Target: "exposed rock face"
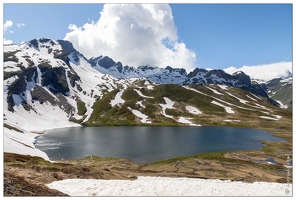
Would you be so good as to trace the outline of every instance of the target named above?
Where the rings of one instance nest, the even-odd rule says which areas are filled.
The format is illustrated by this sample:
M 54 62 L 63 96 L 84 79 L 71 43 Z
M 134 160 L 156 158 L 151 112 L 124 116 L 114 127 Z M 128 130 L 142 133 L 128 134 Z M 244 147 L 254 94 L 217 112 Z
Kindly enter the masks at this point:
M 42 86 L 47 86 L 51 92 L 55 94 L 60 93 L 61 93 L 64 95 L 68 95 L 69 89 L 65 73 L 65 69 L 61 67 L 51 68 L 47 68 L 45 67 L 41 69 L 42 73 Z

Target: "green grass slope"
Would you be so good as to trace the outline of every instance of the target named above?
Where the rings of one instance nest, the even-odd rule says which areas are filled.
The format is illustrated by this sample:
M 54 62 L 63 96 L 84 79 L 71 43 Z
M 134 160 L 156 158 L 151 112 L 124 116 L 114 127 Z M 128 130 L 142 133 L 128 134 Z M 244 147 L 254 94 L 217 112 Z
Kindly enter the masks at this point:
M 119 89 L 108 92 L 100 99 L 95 102 L 93 106 L 93 112 L 88 121 L 83 125 L 94 126 L 117 125 L 134 125 L 177 126 L 199 125 L 206 126 L 210 125 L 246 127 L 261 127 L 263 128 L 267 126 L 282 127 L 286 121 L 291 121 L 292 117 L 290 112 L 270 104 L 265 98 L 256 96 L 244 90 L 238 88 L 230 87 L 223 89 L 217 85 L 194 85 L 183 86 L 171 84 L 151 85 L 146 85 L 139 81 L 124 89 L 121 96 L 123 102 L 112 107 L 110 103 L 119 91 Z M 147 117 L 151 123 L 141 122 L 141 117 L 135 115 L 131 110 L 136 110 Z M 173 102 L 173 108 L 168 108 L 164 110 L 166 116 L 162 113 L 164 108 L 160 105 L 166 104 L 165 97 Z M 185 107 L 192 106 L 199 110 L 202 114 L 194 114 L 189 112 Z M 188 119 L 191 123 L 185 123 L 179 118 Z M 225 107 L 211 103 L 214 101 Z M 226 112 L 230 109 L 233 113 Z

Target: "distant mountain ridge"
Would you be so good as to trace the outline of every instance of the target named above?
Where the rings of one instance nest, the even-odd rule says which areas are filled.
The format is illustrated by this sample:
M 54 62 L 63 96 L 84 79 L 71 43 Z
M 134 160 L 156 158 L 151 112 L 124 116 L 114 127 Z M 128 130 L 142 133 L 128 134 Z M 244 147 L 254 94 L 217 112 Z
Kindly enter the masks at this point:
M 136 68 L 127 65 L 123 66 L 121 62 L 116 62 L 111 58 L 107 56 L 100 56 L 98 57 L 89 59 L 90 64 L 101 73 L 112 75 L 113 77 L 126 79 L 135 78 L 145 78 L 150 81 L 160 84 L 179 84 L 183 85 L 192 84 L 221 84 L 240 88 L 261 96 L 268 97 L 265 91 L 261 89 L 260 85 L 256 82 L 251 82 L 250 77 L 241 71 L 235 73 L 231 75 L 227 73 L 222 70 L 211 70 L 201 69 L 197 68 L 188 74 L 185 69 L 181 68 L 173 68 L 169 66 L 162 68 L 150 66 L 140 66 Z M 272 102 L 276 104 L 276 102 Z

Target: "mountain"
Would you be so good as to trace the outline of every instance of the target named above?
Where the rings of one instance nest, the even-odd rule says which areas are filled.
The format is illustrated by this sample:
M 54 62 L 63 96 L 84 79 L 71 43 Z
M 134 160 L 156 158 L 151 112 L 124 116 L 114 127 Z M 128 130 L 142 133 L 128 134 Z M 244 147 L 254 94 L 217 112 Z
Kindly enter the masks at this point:
M 275 100 L 279 103 L 281 107 L 289 110 L 292 111 L 292 83 L 293 85 L 292 75 L 287 76 L 289 77 L 283 78 L 276 78 L 266 82 L 260 84 L 263 90 L 264 89 L 266 91 L 270 98 L 274 99 Z
M 103 74 L 92 68 L 87 59 L 73 48 L 71 43 L 62 40 L 56 41 L 48 39 L 36 39 L 20 45 L 8 45 L 4 46 L 4 106 L 9 112 L 5 112 L 6 118 L 11 118 L 13 124 L 24 118 L 26 113 L 35 119 L 36 124 L 41 123 L 37 120 L 42 116 L 47 120 L 54 120 L 58 115 L 62 120 L 55 120 L 56 126 L 64 125 L 62 121 L 68 121 L 72 118 L 82 118 L 77 113 L 80 102 L 84 102 L 86 109 L 85 114 L 88 115 L 93 111 L 91 107 L 95 100 L 103 95 L 104 91 L 110 91 L 117 87 L 114 82 L 116 79 L 111 76 Z M 45 125 L 44 129 L 51 125 Z M 51 113 L 46 116 L 45 113 Z
M 90 121 L 94 115 L 94 111 L 97 104 L 102 101 L 110 102 L 113 97 L 115 99 L 116 91 L 121 93 L 129 103 L 125 108 L 125 115 L 127 111 L 133 112 L 136 108 L 140 109 L 139 104 L 130 104 L 137 99 L 140 100 L 140 91 L 148 90 L 159 98 L 157 104 L 165 103 L 164 96 L 172 96 L 168 93 L 162 93 L 167 90 L 177 95 L 183 94 L 190 95 L 185 87 L 193 86 L 201 87 L 205 94 L 203 98 L 208 98 L 210 93 L 220 90 L 212 85 L 215 84 L 223 85 L 233 89 L 238 88 L 250 93 L 249 97 L 254 95 L 260 99 L 276 105 L 280 105 L 268 97 L 266 93 L 258 83 L 250 81 L 250 77 L 242 72 L 238 72 L 231 75 L 226 73 L 222 70 L 207 70 L 197 68 L 188 74 L 183 68 L 173 68 L 169 66 L 163 68 L 148 66 L 140 66 L 136 68 L 129 66 L 124 66 L 119 62 L 114 62 L 111 57 L 104 56 L 88 59 L 76 50 L 70 42 L 61 40 L 54 41 L 50 39 L 43 38 L 37 39 L 19 45 L 4 45 L 4 107 L 5 123 L 10 124 L 18 124 L 19 121 L 26 121 L 29 116 L 34 120 L 30 123 L 22 124 L 22 128 L 38 127 L 37 124 L 43 124 L 42 130 L 50 128 L 68 125 L 70 126 L 74 123 L 84 123 L 90 125 Z M 153 100 L 150 105 L 145 106 L 161 114 L 165 114 L 160 105 L 152 105 Z M 150 91 L 144 83 L 152 86 L 158 89 Z M 46 124 L 45 121 L 55 121 L 53 125 Z M 157 119 L 156 113 L 149 116 Z M 128 100 L 128 98 L 132 96 L 136 99 Z M 56 116 L 59 116 L 60 120 L 56 120 Z M 119 118 L 124 118 L 121 114 Z M 192 93 L 193 89 L 188 91 Z
M 136 68 L 128 66 L 123 66 L 121 62 L 116 62 L 107 56 L 100 56 L 96 58 L 92 58 L 89 60 L 92 66 L 100 72 L 105 74 L 109 74 L 117 78 L 129 79 L 132 78 L 145 78 L 156 83 L 176 84 L 180 84 L 184 82 L 187 78 L 187 74 L 185 69 L 176 69 L 169 66 L 165 68 L 154 67 L 150 66 L 140 66 Z
M 40 38 L 18 45 L 4 45 L 4 62 L 3 66 L 4 76 L 4 103 L 3 107 L 4 129 L 4 151 L 21 154 L 25 153 L 21 149 L 26 148 L 30 155 L 44 156 L 30 141 L 34 141 L 35 134 L 49 129 L 85 125 L 91 126 L 114 125 L 130 125 L 187 126 L 197 126 L 212 125 L 250 127 L 256 125 L 264 127 L 271 121 L 273 126 L 283 127 L 286 120 L 290 121 L 291 113 L 279 107 L 278 103 L 269 98 L 266 93 L 258 83 L 251 81 L 249 76 L 241 72 L 230 75 L 221 70 L 214 70 L 196 69 L 188 74 L 183 68 L 176 69 L 168 66 L 163 68 L 148 66 L 130 67 L 114 61 L 106 56 L 88 59 L 76 50 L 69 41 Z M 285 84 L 284 80 L 278 82 Z
M 128 66 L 123 66 L 121 62 L 116 62 L 111 58 L 107 56 L 100 56 L 95 58 L 91 58 L 89 61 L 92 66 L 100 72 L 104 74 L 108 74 L 113 76 L 113 77 L 126 79 L 135 78 L 144 78 L 150 81 L 161 84 L 179 84 L 183 85 L 194 84 L 221 84 L 240 88 L 261 96 L 269 98 L 265 91 L 261 89 L 260 85 L 255 82 L 251 82 L 250 77 L 243 72 L 237 72 L 231 75 L 226 73 L 222 70 L 208 70 L 196 68 L 196 69 L 188 74 L 185 69 L 181 68 L 173 68 L 169 66 L 162 68 L 150 66 L 140 66 L 136 68 Z M 279 103 L 269 100 L 276 105 Z

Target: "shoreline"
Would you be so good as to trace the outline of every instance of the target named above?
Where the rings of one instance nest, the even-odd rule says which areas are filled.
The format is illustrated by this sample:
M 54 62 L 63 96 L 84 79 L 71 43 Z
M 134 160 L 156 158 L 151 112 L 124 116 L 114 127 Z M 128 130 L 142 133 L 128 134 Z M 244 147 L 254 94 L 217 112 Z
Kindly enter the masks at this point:
M 253 151 L 230 151 L 221 153 L 210 153 L 199 155 L 195 155 L 184 157 L 178 157 L 147 164 L 135 163 L 123 158 L 108 158 L 92 156 L 86 157 L 82 159 L 56 161 L 47 159 L 53 165 L 57 165 L 61 164 L 72 165 L 81 169 L 72 175 L 70 175 L 58 170 L 52 174 L 45 171 L 42 173 L 49 174 L 45 177 L 46 182 L 41 182 L 41 184 L 62 184 L 60 181 L 70 181 L 65 187 L 71 187 L 75 185 L 74 178 L 84 170 L 88 170 L 92 171 L 92 168 L 98 168 L 98 174 L 106 174 L 98 177 L 91 175 L 87 177 L 85 171 L 79 179 L 81 181 L 85 175 L 89 183 L 94 183 L 88 186 L 93 187 L 96 183 L 94 181 L 107 179 L 111 188 L 118 187 L 110 185 L 119 181 L 118 179 L 136 180 L 140 177 L 150 177 L 151 176 L 160 181 L 157 177 L 186 178 L 190 178 L 187 180 L 197 180 L 201 179 L 208 180 L 207 187 L 215 187 L 211 184 L 217 179 L 226 181 L 221 187 L 225 189 L 227 181 L 250 183 L 259 182 L 263 182 L 267 185 L 274 183 L 280 184 L 284 187 L 287 187 L 285 171 L 289 169 L 284 166 L 285 162 L 284 157 L 271 157 L 276 161 L 277 165 L 271 164 L 266 164 L 254 163 L 252 160 L 259 159 L 263 156 L 269 155 L 268 151 L 266 151 L 266 147 L 271 148 L 275 146 L 278 150 L 276 142 L 263 142 L 264 146 L 262 149 Z M 280 132 L 272 132 L 276 129 L 263 129 L 257 128 L 271 133 L 271 135 L 282 138 Z M 23 168 L 15 168 L 16 172 L 27 179 L 27 172 L 22 172 Z M 94 194 L 101 196 L 97 191 L 100 190 L 106 190 L 106 188 L 94 188 Z M 70 126 L 50 129 L 47 130 L 52 130 L 64 128 L 76 127 L 78 126 Z M 7 173 L 14 169 L 14 167 L 6 167 Z M 57 189 L 63 193 L 62 186 L 59 185 Z M 33 136 L 38 138 L 40 135 L 30 132 Z M 288 139 L 287 142 L 282 142 L 284 147 L 286 143 L 290 144 Z M 277 168 L 279 172 L 273 170 L 273 166 Z M 58 174 L 58 179 L 56 179 L 54 174 Z M 253 159 L 251 160 L 246 160 L 245 157 Z M 174 184 L 172 178 L 170 184 Z M 138 196 L 144 196 L 140 192 Z M 149 195 L 160 195 L 154 193 Z M 112 193 L 105 193 L 109 196 Z M 5 165 L 9 166 L 9 163 L 5 163 Z M 32 170 L 37 170 L 33 166 Z M 292 178 L 290 184 L 292 188 Z M 220 195 L 225 195 L 222 191 Z M 283 197 L 288 194 L 283 193 Z M 138 184 L 137 181 L 132 184 Z M 43 152 L 37 148 L 36 150 Z M 60 183 L 55 183 L 57 180 Z M 66 194 L 71 195 L 71 192 Z M 116 196 L 121 194 L 114 194 Z M 84 127 L 80 125 L 78 127 Z M 217 194 L 211 194 L 214 196 Z
M 132 160 L 132 159 L 124 157 L 116 157 L 114 158 L 123 159 L 129 159 L 138 164 L 151 164 L 151 163 L 164 161 L 177 158 L 178 157 L 187 157 L 194 156 L 199 154 L 214 153 L 220 153 L 224 152 L 225 153 L 233 151 L 260 151 L 267 145 L 266 142 L 288 142 L 287 140 L 279 136 L 275 136 L 275 135 L 272 131 L 260 128 L 239 127 L 233 126 L 221 126 L 222 127 L 236 128 L 239 129 L 247 129 L 265 131 L 272 136 L 280 138 L 282 141 L 259 140 L 255 140 L 262 144 L 262 147 L 257 149 L 248 149 L 242 150 L 244 149 L 232 150 L 228 150 L 209 152 L 205 152 L 197 153 L 189 155 L 181 155 L 153 161 L 141 162 L 137 162 Z M 44 134 L 48 131 L 52 131 L 60 129 L 74 128 L 79 127 L 79 128 L 88 127 L 165 127 L 173 127 L 192 128 L 197 128 L 192 126 L 187 125 L 181 126 L 162 126 L 154 125 L 140 126 L 136 125 L 118 126 L 107 126 L 109 125 L 103 126 L 91 126 L 83 125 L 79 124 L 78 126 L 71 126 L 59 127 L 46 130 L 44 130 L 42 134 Z M 70 160 L 78 160 L 83 158 L 85 157 L 79 157 L 75 158 Z M 68 159 L 64 159 L 60 160 L 50 160 L 55 162 L 60 161 L 66 160 Z M 212 126 L 208 125 L 209 126 L 202 126 L 205 127 L 220 127 L 220 126 Z M 99 156 L 101 157 L 103 155 L 98 155 L 92 154 L 92 156 Z M 34 138 L 38 138 L 41 136 L 39 135 Z M 39 150 L 41 151 L 42 150 L 38 149 Z M 46 152 L 42 151 L 43 152 L 45 153 Z
M 69 126 L 55 127 L 48 129 L 47 129 L 40 131 L 27 131 L 33 134 L 37 134 L 37 136 L 35 136 L 32 142 L 37 150 L 42 152 L 48 156 L 45 152 L 37 148 L 36 147 L 37 140 L 40 136 L 41 135 L 46 133 L 46 131 L 52 131 L 60 129 L 72 128 L 79 127 L 96 127 L 94 126 L 90 126 L 78 124 L 74 124 Z M 262 128 L 251 128 L 247 127 L 227 126 L 223 126 L 221 127 L 240 128 L 244 129 L 247 128 L 247 129 L 260 130 L 267 131 L 270 135 L 281 138 L 281 139 L 286 140 L 281 142 L 288 142 L 287 140 L 279 136 L 276 136 L 272 131 Z M 180 127 L 195 128 L 200 126 L 192 126 L 188 125 L 180 126 L 179 125 L 173 126 L 175 125 L 169 126 L 161 126 L 150 124 L 148 124 L 143 127 Z M 145 163 L 137 163 L 140 164 L 150 164 L 150 163 L 163 161 L 176 158 L 177 157 L 173 157 L 162 160 Z M 269 142 L 271 141 L 259 140 L 257 141 L 261 143 L 262 143 L 263 147 L 257 150 L 261 151 L 266 144 L 263 142 Z M 219 127 L 217 126 L 213 126 L 208 125 L 204 126 L 201 127 Z M 61 161 L 59 160 L 52 160 L 48 159 L 49 161 L 54 162 Z M 100 127 L 111 127 L 113 126 L 106 125 L 104 126 L 97 126 Z M 207 152 L 210 153 L 219 153 L 220 151 L 219 151 L 217 152 Z M 137 125 L 126 125 L 129 126 L 136 126 L 140 127 Z M 235 150 L 238 151 L 247 151 L 245 150 Z M 92 155 L 95 156 L 102 156 L 100 155 Z M 229 151 L 222 151 L 221 152 L 227 152 Z M 194 156 L 195 154 L 191 155 L 188 156 Z M 10 153 L 14 153 L 12 152 L 7 152 Z M 126 158 L 121 158 L 124 159 L 128 159 Z M 252 151 L 254 150 L 250 150 L 248 151 Z M 122 157 L 118 157 L 119 159 Z M 127 126 L 122 126 L 125 127 Z

